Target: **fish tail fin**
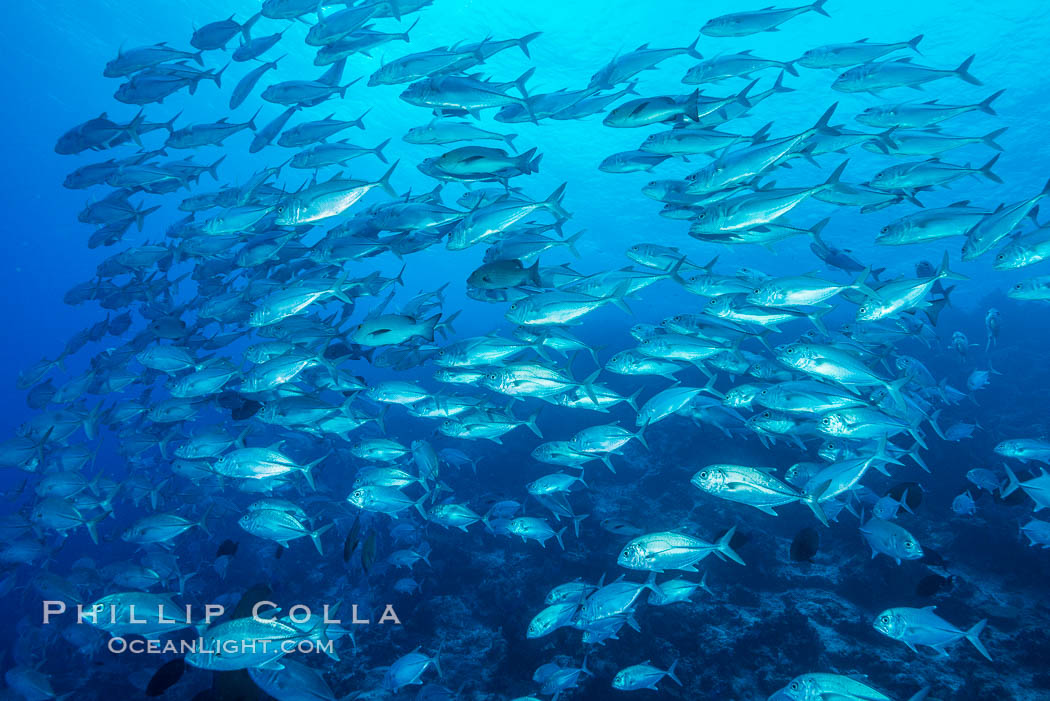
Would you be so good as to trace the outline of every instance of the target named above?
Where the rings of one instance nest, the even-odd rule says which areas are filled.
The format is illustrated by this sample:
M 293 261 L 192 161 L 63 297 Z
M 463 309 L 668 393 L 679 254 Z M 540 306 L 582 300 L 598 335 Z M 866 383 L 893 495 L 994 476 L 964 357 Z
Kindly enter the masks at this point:
M 558 217 L 562 219 L 568 219 L 572 215 L 564 209 L 562 204 L 567 183 L 562 182 L 541 205 L 552 212 Z
M 645 429 L 649 426 L 649 422 L 644 423 L 633 436 L 636 439 L 648 450 L 650 448 L 648 443 L 644 436 Z
M 441 320 L 439 314 L 438 317 L 439 321 L 435 325 L 434 330 L 439 331 L 443 337 L 456 334 L 456 330 L 454 328 L 453 323 L 462 311 L 458 310 Z
M 430 659 L 439 677 L 439 678 L 443 678 L 443 672 L 440 663 L 439 659 L 441 652 L 441 644 L 439 644 L 438 649 Z
M 540 409 L 538 409 L 526 419 L 525 426 L 538 437 L 542 439 L 543 436 L 537 422 L 540 413 Z
M 673 280 L 678 284 L 684 286 L 686 285 L 686 281 L 681 277 L 680 273 L 681 269 L 687 261 L 687 256 L 684 255 L 677 260 L 671 267 L 666 274 L 666 277 Z
M 213 80 L 218 88 L 221 88 L 221 77 L 225 70 L 229 67 L 229 63 L 214 74 L 207 76 Z
M 364 117 L 372 110 L 369 108 L 364 111 L 357 119 L 351 120 L 350 125 L 351 126 L 364 130 L 366 129 L 364 121 Z
M 919 452 L 920 445 L 916 443 L 905 454 L 909 456 L 918 466 L 929 474 L 931 471 L 929 467 L 922 458 Z
M 1007 484 L 1000 487 L 1000 497 L 1005 498 L 1021 487 L 1016 475 L 1008 465 L 1004 465 L 1004 468 L 1007 475 Z
M 557 541 L 561 547 L 564 552 L 565 548 L 562 536 L 567 529 L 567 527 L 563 527 L 554 534 Z
M 595 391 L 594 384 L 601 373 L 602 369 L 601 366 L 592 373 L 581 383 L 580 382 L 581 387 L 591 401 L 597 406 L 599 405 L 598 399 Z
M 140 148 L 143 147 L 139 133 L 139 129 L 144 122 L 145 118 L 144 112 L 140 109 L 138 113 L 124 129 L 124 130 Z
M 983 631 L 987 624 L 987 619 L 982 619 L 966 632 L 966 638 L 987 660 L 992 661 L 991 657 L 983 643 L 979 638 L 980 633 Z
M 503 139 L 506 143 L 509 148 L 516 151 L 513 141 L 518 135 L 515 133 L 512 133 L 503 135 Z
M 247 123 L 248 128 L 253 131 L 257 131 L 256 119 L 262 110 L 261 106 L 252 116 Z
M 907 42 L 907 46 L 912 50 L 917 53 L 921 55 L 921 53 L 918 48 L 919 44 L 925 36 L 923 34 L 919 34 L 911 39 Z
M 820 187 L 822 189 L 833 188 L 841 184 L 841 176 L 849 162 L 849 159 L 846 159 L 838 166 Z
M 375 184 L 381 187 L 392 197 L 396 198 L 398 195 L 391 185 L 390 178 L 400 161 L 395 161 L 394 163 Z
M 889 477 L 889 473 L 885 468 L 884 464 L 892 462 L 899 464 L 887 451 L 887 440 L 885 435 L 880 437 L 875 454 L 870 458 L 869 463 L 873 465 L 878 470 Z
M 747 565 L 742 558 L 731 546 L 731 542 L 736 530 L 736 526 L 733 526 L 716 542 L 716 553 L 721 557 L 727 558 L 741 565 Z M 706 589 L 706 584 L 702 581 L 701 586 Z M 706 573 L 704 578 L 706 581 Z
M 998 160 L 1001 154 L 996 154 L 983 166 L 979 170 L 980 174 L 985 177 L 985 178 L 997 183 L 1002 184 L 1003 180 L 997 175 L 991 169 Z
M 423 519 L 426 520 L 427 516 L 423 506 L 424 503 L 430 494 L 426 492 L 421 498 L 413 503 L 414 508 L 418 511 Z
M 84 524 L 92 541 L 95 545 L 99 544 L 97 525 L 110 516 L 112 512 L 106 508 L 102 514 L 91 519 L 85 521 Z
M 526 35 L 517 40 L 518 45 L 523 54 L 528 58 L 531 58 L 528 47 L 531 42 L 540 36 L 543 33 L 538 31 L 537 32 L 533 32 Z
M 938 269 L 937 276 L 938 279 L 943 278 L 959 280 L 969 280 L 967 276 L 951 271 L 949 267 L 949 255 L 947 251 L 945 251 L 940 268 Z
M 816 132 L 823 132 L 838 133 L 829 127 L 830 120 L 838 106 L 839 102 L 835 102 L 825 110 L 825 111 L 812 128 L 811 131 Z
M 226 156 L 227 155 L 223 155 L 214 162 L 214 163 L 207 167 L 207 171 L 216 182 L 219 180 L 217 170 L 218 166 L 225 160 Z
M 825 217 L 807 230 L 809 234 L 813 237 L 814 241 L 822 245 L 825 245 L 821 237 L 821 234 L 823 230 L 830 221 L 831 217 Z
M 196 572 L 183 573 L 177 570 L 176 569 L 176 574 L 178 585 L 178 592 L 182 597 L 185 593 L 185 588 L 186 582 L 197 574 Z
M 817 331 L 825 336 L 828 335 L 828 331 L 822 317 L 832 311 L 833 307 L 827 307 L 816 311 L 807 315 L 812 324 Z
M 590 516 L 590 514 L 581 514 L 573 517 L 573 523 L 575 536 L 578 538 L 579 536 L 579 529 L 581 522 Z M 582 483 L 582 478 L 580 480 Z
M 778 75 L 771 89 L 774 94 L 794 92 L 794 88 L 787 87 L 783 85 L 783 79 L 786 72 L 781 71 Z
M 725 399 L 725 394 L 714 387 L 717 380 L 717 373 L 713 373 L 705 384 L 701 389 L 701 392 L 706 392 L 720 399 Z M 739 353 L 736 353 L 739 358 Z
M 384 163 L 388 163 L 387 159 L 383 153 L 383 149 L 389 144 L 390 140 L 389 138 L 382 142 L 372 149 L 372 151 L 379 160 Z
M 928 422 L 938 436 L 943 440 L 947 440 L 943 432 L 937 422 L 938 417 L 941 413 L 942 409 L 936 409 L 927 419 Z
M 827 516 L 819 501 L 830 486 L 830 482 L 825 482 L 820 485 L 812 492 L 803 495 L 801 499 L 810 509 L 823 526 L 830 527 Z
M 799 77 L 799 73 L 795 67 L 795 60 L 790 61 L 783 63 L 784 70 L 795 77 Z
M 534 147 L 522 153 L 516 157 L 517 167 L 525 174 L 529 174 L 534 172 L 538 172 L 538 165 L 542 155 L 536 156 L 537 148 Z M 534 156 L 536 160 L 533 162 Z
M 633 316 L 633 312 L 626 302 L 625 296 L 630 292 L 630 281 L 626 281 L 622 283 L 611 293 L 606 298 L 609 302 L 613 304 L 629 315 Z
M 335 282 L 332 288 L 331 294 L 338 299 L 346 304 L 353 304 L 352 300 L 345 294 L 345 289 L 349 274 L 349 271 L 344 269 Z
M 533 265 L 526 268 L 525 270 L 528 274 L 528 278 L 532 283 L 534 285 L 539 288 L 543 287 L 542 282 L 541 273 L 539 267 L 539 259 L 537 258 Z
M 954 71 L 960 79 L 971 84 L 980 86 L 984 84 L 969 72 L 969 70 L 975 58 L 975 55 L 971 55 Z
M 931 687 L 925 686 L 908 699 L 907 701 L 924 701 L 927 697 L 931 691 Z
M 681 681 L 676 675 L 675 670 L 679 660 L 675 659 L 670 666 L 666 672 L 666 675 L 672 680 L 680 686 L 684 686 Z
M 999 151 L 1003 151 L 1003 149 L 995 140 L 1007 131 L 1008 127 L 1004 127 L 991 132 L 983 137 L 982 138 L 982 143 L 988 147 Z
M 311 490 L 316 491 L 316 484 L 312 472 L 313 468 L 325 460 L 331 455 L 331 450 L 323 456 L 301 467 L 301 471 Z
M 528 81 L 533 75 L 535 71 L 534 66 L 526 71 L 513 82 L 513 84 L 522 95 L 525 100 L 529 100 L 529 96 L 526 85 Z
M 569 249 L 569 250 L 575 257 L 579 258 L 580 254 L 575 245 L 582 237 L 585 234 L 586 230 L 582 230 L 565 239 L 565 244 Z
M 182 112 L 181 110 L 172 117 L 172 118 L 165 122 L 163 126 L 170 134 L 174 132 L 174 127 L 175 121 L 181 116 Z M 162 148 L 161 150 L 161 155 L 165 155 Z
M 328 524 L 310 532 L 309 535 L 313 543 L 319 554 L 323 557 L 323 548 L 320 536 L 327 531 L 332 528 L 334 524 Z
M 871 272 L 871 268 L 869 267 L 861 271 L 856 279 L 851 286 L 853 289 L 871 298 L 878 300 L 880 299 L 878 294 L 866 284 L 866 280 Z
M 817 0 L 810 6 L 810 10 L 817 13 L 830 18 L 830 14 L 823 7 L 828 0 Z
M 919 446 L 924 449 L 929 449 L 927 444 L 918 430 L 918 424 L 914 424 L 908 428 L 907 431 L 912 437 Z
M 897 502 L 901 508 L 910 514 L 914 514 L 913 509 L 908 505 L 907 501 L 908 489 L 906 488 L 902 493 L 901 498 Z
M 195 525 L 199 527 L 206 535 L 210 536 L 212 534 L 207 527 L 206 521 L 212 510 L 213 506 L 209 505 L 203 514 L 200 519 Z
M 752 145 L 755 145 L 768 141 L 769 131 L 773 124 L 773 122 L 768 122 L 751 136 Z
M 984 113 L 996 116 L 997 114 L 992 107 L 992 103 L 1004 93 L 1006 89 L 1001 89 L 979 103 L 976 108 Z
M 632 393 L 632 394 L 625 398 L 625 401 L 637 414 L 638 408 L 637 400 L 643 389 L 644 388 L 639 388 Z
M 703 58 L 702 54 L 697 51 L 697 47 L 701 36 L 699 33 L 692 43 L 686 48 L 686 52 L 688 56 L 697 60 L 701 60 Z
M 699 121 L 699 101 L 700 93 L 699 89 L 695 89 L 688 97 L 685 104 L 685 113 L 692 121 Z
M 240 30 L 246 41 L 251 39 L 250 33 L 251 29 L 254 25 L 262 16 L 262 12 L 257 12 L 257 13 L 244 22 Z
M 135 219 L 137 228 L 140 232 L 143 230 L 144 218 L 149 214 L 160 209 L 161 205 L 157 205 L 144 209 L 139 209 L 135 210 Z

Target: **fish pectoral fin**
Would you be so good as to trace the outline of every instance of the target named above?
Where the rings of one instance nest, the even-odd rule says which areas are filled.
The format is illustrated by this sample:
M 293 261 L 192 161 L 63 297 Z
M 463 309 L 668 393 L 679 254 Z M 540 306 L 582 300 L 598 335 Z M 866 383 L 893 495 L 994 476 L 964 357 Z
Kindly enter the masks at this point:
M 765 513 L 774 516 L 778 515 L 775 511 L 773 507 L 766 505 L 754 505 L 754 507 Z

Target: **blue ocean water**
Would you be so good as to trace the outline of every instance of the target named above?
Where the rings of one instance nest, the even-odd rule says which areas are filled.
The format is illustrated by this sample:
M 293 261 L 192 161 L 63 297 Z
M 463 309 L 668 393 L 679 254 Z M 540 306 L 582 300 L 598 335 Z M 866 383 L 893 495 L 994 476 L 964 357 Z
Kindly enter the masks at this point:
M 952 78 L 870 94 L 833 90 L 836 71 L 796 66 L 779 93 L 715 127 L 743 137 L 723 152 L 677 154 L 648 172 L 603 173 L 600 163 L 674 124 L 612 129 L 602 116 L 629 99 L 666 95 L 733 96 L 752 78 L 683 85 L 682 76 L 701 60 L 680 52 L 589 97 L 627 93 L 591 117 L 502 123 L 491 108 L 463 118 L 543 154 L 537 172 L 509 179 L 521 196 L 541 201 L 563 184 L 569 219 L 545 233 L 558 242 L 583 230 L 573 253 L 562 245 L 538 256 L 545 284 L 512 286 L 495 302 L 468 296 L 468 278 L 500 235 L 511 241 L 515 223 L 467 250 L 449 250 L 446 228 L 429 248 L 313 267 L 308 252 L 334 227 L 393 199 L 376 188 L 345 212 L 295 231 L 286 250 L 250 267 L 218 254 L 99 273 L 108 258 L 136 245 L 179 247 L 203 232 L 171 237 L 184 197 L 243 185 L 264 167 L 283 167 L 269 182 L 289 200 L 314 172 L 285 165 L 297 150 L 272 144 L 251 155 L 251 133 L 236 133 L 220 146 L 170 151 L 155 162 L 186 158 L 219 168 L 171 194 L 135 193 L 133 202 L 162 206 L 112 246 L 87 247 L 94 227 L 77 220 L 82 209 L 114 188 L 64 189 L 73 168 L 137 153 L 134 142 L 65 156 L 54 151 L 60 135 L 101 113 L 125 125 L 139 110 L 113 98 L 123 79 L 102 76 L 119 51 L 162 42 L 186 50 L 196 27 L 232 16 L 243 23 L 261 7 L 254 1 L 143 2 L 24 2 L 8 8 L 2 30 L 9 108 L 0 115 L 6 152 L 2 354 L 5 506 L 5 664 L 11 697 L 49 698 L 33 668 L 71 698 L 138 697 L 170 655 L 114 654 L 98 627 L 41 621 L 43 600 L 89 603 L 136 589 L 113 573 L 129 564 L 148 567 L 159 579 L 148 589 L 197 608 L 268 597 L 283 607 L 341 602 L 342 619 L 355 602 L 374 619 L 390 603 L 402 625 L 367 625 L 335 641 L 340 661 L 316 653 L 292 656 L 325 677 L 330 696 L 491 699 L 556 696 L 534 673 L 550 661 L 591 672 L 567 679 L 561 698 L 601 699 L 627 692 L 659 698 L 761 699 L 808 673 L 844 674 L 902 700 L 928 685 L 937 699 L 1049 698 L 1045 542 L 1019 532 L 1047 501 L 1045 484 L 1013 489 L 1005 464 L 1024 484 L 1046 463 L 1045 282 L 1042 301 L 1006 296 L 1015 285 L 1044 274 L 1039 265 L 999 271 L 992 264 L 1007 240 L 975 260 L 961 260 L 963 234 L 901 247 L 876 243 L 879 231 L 900 217 L 966 200 L 985 215 L 1037 196 L 1050 176 L 1041 83 L 1050 10 L 1035 2 L 861 3 L 832 0 L 769 31 L 731 38 L 700 35 L 696 48 L 706 61 L 748 49 L 759 57 L 791 62 L 817 46 L 850 42 L 904 42 L 922 33 L 913 63 L 952 70 L 972 54 L 977 85 Z M 653 423 L 608 457 L 615 473 L 595 458 L 581 471 L 535 460 L 535 447 L 613 422 L 634 433 L 642 423 L 626 401 L 602 414 L 502 388 L 441 383 L 439 350 L 489 333 L 512 339 L 516 324 L 505 316 L 513 298 L 593 282 L 614 297 L 626 291 L 599 274 L 631 267 L 641 277 L 668 271 L 624 256 L 640 242 L 676 248 L 686 279 L 717 255 L 713 270 L 742 285 L 746 268 L 774 279 L 807 274 L 842 285 L 857 279 L 815 256 L 805 233 L 766 245 L 720 243 L 689 236 L 691 221 L 668 217 L 642 187 L 654 179 L 674 181 L 744 148 L 767 122 L 775 139 L 804 132 L 835 102 L 832 126 L 882 132 L 853 119 L 867 108 L 892 103 L 975 105 L 1001 89 L 992 114 L 974 111 L 941 123 L 933 136 L 982 136 L 1007 126 L 993 148 L 979 142 L 943 153 L 944 163 L 979 167 L 998 154 L 994 181 L 978 174 L 905 193 L 915 197 L 872 212 L 809 198 L 775 222 L 805 228 L 829 216 L 821 237 L 881 275 L 870 286 L 931 275 L 946 250 L 957 274 L 948 305 L 931 289 L 875 327 L 884 336 L 855 334 L 856 290 L 832 296 L 825 316 L 789 321 L 777 332 L 743 322 L 723 349 L 749 361 L 738 371 L 672 359 L 680 385 L 726 392 L 741 385 L 819 379 L 840 390 L 858 385 L 804 371 L 771 376 L 780 346 L 802 340 L 860 356 L 878 377 L 903 378 L 906 408 L 870 397 L 872 384 L 859 384 L 865 401 L 906 426 L 888 440 L 920 457 L 866 471 L 826 529 L 796 497 L 770 514 L 696 488 L 689 479 L 708 465 L 770 466 L 780 480 L 796 462 L 825 463 L 817 452 L 829 440 L 810 411 L 785 436 L 754 431 L 761 404 L 730 410 L 711 392 Z M 335 136 L 370 149 L 385 140 L 393 190 L 403 197 L 424 195 L 440 182 L 415 166 L 460 146 L 505 147 L 498 140 L 419 146 L 401 138 L 435 116 L 399 97 L 408 84 L 367 86 L 369 76 L 404 54 L 540 33 L 523 52 L 514 45 L 461 72 L 511 82 L 530 69 L 528 96 L 586 88 L 602 66 L 640 46 L 687 48 L 710 18 L 755 8 L 737 2 L 595 3 L 438 0 L 401 18 L 375 16 L 373 29 L 410 36 L 348 57 L 339 85 L 361 77 L 344 95 L 300 110 L 288 124 L 333 116 L 365 123 Z M 170 398 L 167 374 L 133 358 L 148 345 L 188 347 L 196 362 L 222 357 L 247 374 L 246 348 L 267 338 L 241 314 L 217 325 L 197 315 L 211 296 L 243 292 L 242 313 L 277 288 L 336 267 L 354 279 L 403 277 L 375 295 L 356 288 L 352 307 L 329 297 L 293 316 L 321 321 L 339 313 L 328 358 L 325 340 L 294 338 L 337 366 L 332 376 L 361 387 L 333 392 L 320 369 L 257 393 L 230 386 L 198 396 L 189 419 L 166 422 L 115 410 L 132 398 L 146 409 Z M 640 535 L 671 530 L 713 542 L 733 526 L 732 546 L 746 566 L 712 555 L 700 565 L 712 593 L 697 591 L 689 601 L 659 607 L 642 597 L 614 615 L 619 638 L 585 644 L 585 622 L 533 639 L 526 632 L 552 586 L 570 582 L 645 582 L 648 573 L 617 565 L 624 544 Z M 565 355 L 552 349 L 462 365 L 488 374 L 516 359 L 583 381 L 601 364 L 600 384 L 643 405 L 675 380 L 607 370 L 611 357 L 663 332 L 661 320 L 701 312 L 712 298 L 664 278 L 565 326 L 587 349 Z M 325 552 L 298 538 L 287 551 L 238 525 L 259 494 L 242 489 L 237 478 L 186 469 L 173 450 L 210 427 L 255 446 L 277 445 L 301 465 L 319 459 L 315 491 L 297 474 L 273 493 L 305 510 Z M 260 18 L 250 35 L 284 34 L 262 59 L 282 57 L 242 105 L 230 111 L 229 93 L 257 61 L 231 63 L 221 79 L 143 106 L 147 121 L 185 126 L 218 121 L 269 123 L 286 108 L 259 97 L 268 84 L 321 76 L 306 34 L 318 18 L 312 11 L 299 20 Z M 397 520 L 346 501 L 365 469 L 386 464 L 361 457 L 360 441 L 381 437 L 465 454 L 442 453 L 438 477 L 404 487 L 413 502 Z M 745 179 L 755 187 L 733 195 L 760 198 L 764 188 L 806 188 L 822 182 L 847 158 L 843 182 L 862 184 L 896 163 L 925 161 L 863 148 L 810 156 L 803 143 Z M 368 391 L 390 381 L 414 383 L 435 404 L 466 396 L 493 416 L 536 417 L 538 436 L 522 425 L 495 442 L 454 437 L 455 417 L 418 418 L 405 409 L 418 398 Z M 964 638 L 947 645 L 947 657 L 888 638 L 871 625 L 885 608 L 931 606 L 964 632 L 983 619 L 990 663 Z M 286 427 L 232 411 L 242 401 L 274 403 L 295 388 L 328 404 L 382 417 L 341 436 L 311 421 Z M 62 386 L 93 371 L 87 391 L 31 409 L 15 379 L 44 358 L 55 360 L 75 335 L 128 310 L 132 328 L 113 334 L 108 327 L 34 381 Z M 885 493 L 918 503 L 895 520 L 922 544 L 922 559 L 876 558 L 858 529 Z M 367 351 L 350 336 L 392 289 L 397 294 L 385 311 L 449 321 L 433 340 L 414 336 Z M 180 698 L 264 698 L 247 673 L 191 664 L 164 696 Z M 508 536 L 488 509 L 506 499 L 563 533 L 564 547 Z M 99 531 L 96 545 L 79 523 L 38 517 L 48 475 L 70 473 L 98 481 L 57 497 Z M 102 279 L 155 285 L 149 294 L 117 304 L 64 303 L 67 290 Z M 207 522 L 161 544 L 128 542 L 124 530 L 157 512 Z M 674 662 L 681 686 L 664 677 L 654 691 L 614 691 L 616 671 L 647 661 L 664 671 Z M 567 489 L 568 508 L 533 497 L 525 486 L 558 471 L 585 478 Z M 417 648 L 440 659 L 414 684 L 389 683 L 389 666 Z M 376 181 L 389 166 L 368 154 L 317 174 Z M 436 506 L 464 504 L 487 521 L 443 529 Z M 467 184 L 447 176 L 440 200 L 464 217 L 461 195 L 500 183 Z M 239 37 L 202 55 L 208 70 L 226 66 Z M 237 247 L 283 228 L 268 220 L 239 230 Z M 1027 463 L 999 445 L 1010 438 L 1038 441 Z M 1046 218 L 1033 210 L 1005 232 L 1033 234 Z M 966 477 L 974 467 L 993 471 L 996 490 L 982 489 Z M 405 548 L 428 556 L 405 570 L 390 559 Z M 391 462 L 422 479 L 417 450 Z M 770 89 L 780 71 L 756 71 L 755 93 Z M 161 149 L 168 132 L 142 133 L 143 149 Z M 951 505 L 969 489 L 977 512 L 957 513 Z M 986 315 L 999 310 L 997 343 L 987 343 Z M 572 387 L 546 393 L 586 403 L 589 393 Z M 28 559 L 8 546 L 32 541 L 41 551 Z M 277 698 L 310 698 L 299 681 Z M 768 308 L 824 314 L 819 304 Z M 916 358 L 929 374 L 903 368 L 901 357 Z M 890 142 L 916 132 L 904 125 L 885 135 Z M 158 317 L 178 327 L 174 334 L 157 334 Z M 811 540 L 818 533 L 812 559 L 795 557 Z M 655 580 L 702 575 L 668 569 Z M 869 457 L 878 447 L 870 441 L 850 445 Z M 127 371 L 127 387 L 100 384 Z M 406 311 L 417 292 L 438 294 Z M 236 554 L 218 555 L 225 540 L 237 543 Z M 197 211 L 192 228 L 220 210 Z M 988 386 L 967 387 L 985 369 Z M 228 346 L 205 341 L 229 332 Z

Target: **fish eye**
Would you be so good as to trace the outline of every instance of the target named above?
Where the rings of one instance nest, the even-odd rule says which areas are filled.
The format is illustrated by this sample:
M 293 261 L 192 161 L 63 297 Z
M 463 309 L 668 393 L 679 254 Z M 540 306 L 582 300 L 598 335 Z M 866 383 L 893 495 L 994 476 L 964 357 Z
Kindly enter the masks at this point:
M 858 310 L 861 314 L 867 313 L 868 310 L 866 306 L 860 306 Z
M 708 477 L 708 473 L 706 471 L 702 471 L 699 476 L 701 479 L 705 479 Z
M 821 423 L 826 426 L 830 424 L 830 418 L 826 417 L 823 417 Z
M 915 546 L 914 545 L 913 543 L 909 541 L 904 544 L 906 549 L 911 549 Z
M 889 617 L 887 616 L 884 616 L 880 617 L 880 622 L 884 623 L 888 623 L 889 621 Z
M 1000 261 L 1005 259 L 1005 255 L 1000 253 L 1000 254 L 997 255 L 997 260 L 1001 260 Z
M 789 348 L 786 350 L 787 354 L 793 354 L 795 353 L 795 349 L 793 348 Z
M 771 417 L 771 413 L 769 411 L 765 411 L 762 415 L 763 418 L 769 418 Z
M 796 681 L 797 682 L 792 682 L 789 687 L 793 690 L 798 690 L 799 686 L 800 686 L 798 682 Z

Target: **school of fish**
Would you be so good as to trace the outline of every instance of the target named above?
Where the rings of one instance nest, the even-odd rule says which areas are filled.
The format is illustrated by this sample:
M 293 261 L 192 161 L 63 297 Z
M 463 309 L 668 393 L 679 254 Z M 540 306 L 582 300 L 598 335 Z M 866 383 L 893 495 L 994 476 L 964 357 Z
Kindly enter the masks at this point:
M 293 549 L 317 602 L 348 597 L 363 577 L 378 603 L 384 590 L 416 594 L 431 560 L 451 540 L 505 550 L 539 549 L 554 562 L 588 528 L 618 541 L 617 561 L 593 562 L 603 579 L 554 582 L 545 600 L 505 600 L 529 609 L 529 626 L 508 634 L 531 641 L 567 628 L 562 657 L 484 698 L 560 699 L 580 684 L 624 691 L 690 686 L 678 659 L 642 660 L 602 680 L 587 666 L 629 629 L 644 631 L 650 606 L 685 606 L 747 565 L 734 546 L 735 514 L 800 509 L 814 519 L 807 540 L 830 528 L 856 532 L 858 546 L 898 563 L 923 557 L 907 492 L 876 493 L 871 482 L 918 466 L 931 480 L 931 440 L 965 441 L 980 425 L 944 421 L 1000 375 L 990 361 L 999 339 L 1000 314 L 989 308 L 985 344 L 937 326 L 938 315 L 967 279 L 952 268 L 956 259 L 1008 271 L 1050 258 L 1050 233 L 1035 220 L 1050 186 L 1019 201 L 998 202 L 975 189 L 999 181 L 995 86 L 983 87 L 975 56 L 921 53 L 923 36 L 842 41 L 773 60 L 747 51 L 747 36 L 789 29 L 801 17 L 834 25 L 834 0 L 681 20 L 699 31 L 689 45 L 645 44 L 598 65 L 589 83 L 542 94 L 531 87 L 544 68 L 528 64 L 543 35 L 456 37 L 446 46 L 417 47 L 409 40 L 434 0 L 263 0 L 257 15 L 202 23 L 192 35 L 147 47 L 128 42 L 102 69 L 114 86 L 112 109 L 61 134 L 54 149 L 77 163 L 62 184 L 89 196 L 81 215 L 88 247 L 112 249 L 92 278 L 65 291 L 65 303 L 97 308 L 98 321 L 16 378 L 36 415 L 0 445 L 0 465 L 25 474 L 0 531 L 4 590 L 26 584 L 40 598 L 120 613 L 92 624 L 100 636 L 198 634 L 205 640 L 335 641 L 327 669 L 273 648 L 231 656 L 191 654 L 162 667 L 149 686 L 161 694 L 190 667 L 223 673 L 246 669 L 258 687 L 276 699 L 336 699 L 325 676 L 355 654 L 354 631 L 316 619 L 239 616 L 165 623 L 163 615 L 222 587 L 239 543 L 211 535 L 241 529 L 240 546 Z M 605 174 L 661 173 L 638 193 L 681 227 L 677 239 L 636 237 L 617 269 L 595 271 L 577 245 L 603 236 L 574 222 L 572 182 L 538 193 L 528 177 L 542 168 L 543 143 L 522 143 L 512 124 L 588 119 L 595 129 L 636 129 L 639 146 L 595 164 Z M 751 440 L 797 452 L 795 464 L 726 464 L 697 455 L 664 485 L 694 497 L 706 532 L 590 516 L 589 495 L 626 463 L 661 451 L 660 430 L 675 422 L 677 431 L 708 431 L 711 443 Z M 898 644 L 981 665 L 996 658 L 980 610 L 963 621 L 889 600 L 870 626 Z M 1050 505 L 1050 440 L 1011 435 L 994 449 L 1006 467 L 971 469 L 951 509 L 957 516 L 977 513 L 981 493 L 1026 493 L 1035 512 Z M 419 699 L 468 698 L 437 638 L 390 660 L 374 677 L 356 677 L 353 698 L 372 698 L 419 686 Z M 809 669 L 749 697 L 799 701 L 887 701 L 874 666 L 870 678 Z M 813 256 L 787 277 L 719 264 L 719 253 L 793 238 L 806 239 Z M 942 260 L 907 260 L 907 273 L 873 269 L 850 251 L 849 239 L 886 246 L 943 242 Z M 812 95 L 810 127 L 790 132 L 777 125 L 777 99 L 803 71 L 824 81 L 830 96 Z M 419 126 L 390 134 L 379 112 L 347 109 L 379 86 L 395 86 Z M 403 272 L 430 267 L 441 249 L 474 272 L 418 294 L 406 288 Z M 230 113 L 205 123 L 166 113 L 165 97 L 221 93 Z M 28 700 L 71 693 L 24 664 L 6 669 L 6 685 Z M 964 388 L 927 370 L 922 353 L 948 344 L 971 369 Z M 518 479 L 519 493 L 481 504 L 469 487 L 499 469 Z M 893 207 L 894 221 L 880 229 L 839 228 L 828 207 L 857 216 Z M 584 339 L 594 317 L 625 319 L 618 347 L 598 347 Z M 280 68 L 291 41 L 315 54 L 316 73 L 288 78 Z M 505 437 L 532 450 L 514 466 L 478 459 Z M 470 337 L 457 333 L 481 302 L 506 319 Z M 681 75 L 682 94 L 647 94 L 644 75 L 653 70 Z M 1050 274 L 1009 288 L 1012 299 L 1050 301 Z M 1033 515 L 1017 527 L 1032 546 L 1050 549 L 1050 522 Z M 686 292 L 677 314 L 651 319 L 645 301 Z M 501 52 L 518 53 L 518 75 L 490 75 L 485 62 Z M 843 114 L 834 92 L 875 96 L 862 113 Z M 230 154 L 258 154 L 253 174 L 223 172 Z M 83 553 L 71 568 L 48 567 L 69 537 Z M 431 191 L 406 191 L 397 181 L 413 167 L 435 184 Z M 951 119 L 970 112 L 989 123 L 983 134 L 953 130 Z M 951 206 L 926 207 L 921 200 L 941 187 L 963 191 Z M 951 84 L 983 92 L 968 102 L 936 96 Z M 378 71 L 362 75 L 354 60 L 376 52 L 386 57 Z M 389 164 L 384 148 L 394 139 L 416 156 Z M 879 156 L 880 171 L 860 165 L 858 150 Z M 104 440 L 123 464 L 95 460 Z M 568 416 L 590 417 L 582 430 L 564 431 Z M 737 127 L 747 115 L 768 123 L 757 131 Z M 925 699 L 931 687 L 915 678 L 913 701 Z M 703 658 L 699 648 L 678 650 L 683 662 Z M 62 634 L 87 646 L 87 632 Z M 115 559 L 106 543 L 128 544 Z M 435 528 L 450 533 L 432 548 Z

